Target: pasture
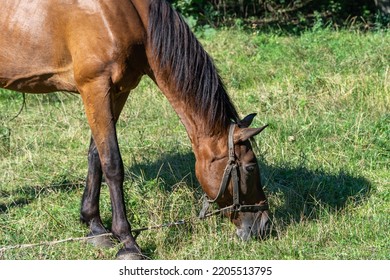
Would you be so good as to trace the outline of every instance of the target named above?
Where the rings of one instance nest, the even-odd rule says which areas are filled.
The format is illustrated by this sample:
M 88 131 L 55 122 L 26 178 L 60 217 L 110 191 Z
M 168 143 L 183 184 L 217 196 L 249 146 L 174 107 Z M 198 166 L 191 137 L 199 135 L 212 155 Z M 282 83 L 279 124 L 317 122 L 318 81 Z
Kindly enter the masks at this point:
M 182 226 L 144 232 L 136 239 L 144 252 L 150 259 L 390 259 L 390 186 L 389 182 L 390 128 L 390 36 L 388 31 L 371 32 L 318 30 L 305 32 L 298 36 L 273 33 L 249 32 L 231 29 L 202 33 L 201 42 L 214 59 L 231 97 L 241 115 L 257 112 L 254 126 L 271 125 L 255 141 L 264 186 L 273 216 L 272 236 L 265 241 L 253 240 L 245 243 L 236 239 L 234 226 L 220 216 Z M 79 209 L 87 168 L 87 156 L 90 133 L 79 96 L 63 93 L 44 95 L 26 95 L 26 106 L 18 117 L 14 118 L 23 103 L 22 94 L 0 89 L 0 247 L 80 237 L 87 235 L 87 228 L 79 222 Z M 194 175 L 194 157 L 184 128 L 168 102 L 151 81 L 145 78 L 131 94 L 117 126 L 118 137 L 126 173 L 124 189 L 129 219 L 134 229 L 197 216 L 200 209 L 202 192 Z M 0 251 L 0 259 L 113 259 L 118 248 L 98 249 L 84 242 L 68 242 L 56 245 Z M 110 201 L 106 185 L 102 190 L 101 208 L 103 221 L 109 225 L 111 218 Z

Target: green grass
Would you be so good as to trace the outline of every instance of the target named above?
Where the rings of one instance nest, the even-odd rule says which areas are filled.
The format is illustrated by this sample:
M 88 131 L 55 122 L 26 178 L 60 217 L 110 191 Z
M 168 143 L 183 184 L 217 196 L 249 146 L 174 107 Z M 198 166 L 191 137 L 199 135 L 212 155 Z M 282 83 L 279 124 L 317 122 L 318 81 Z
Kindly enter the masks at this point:
M 154 259 L 390 259 L 390 188 L 389 184 L 390 122 L 390 36 L 388 32 L 366 33 L 320 30 L 294 36 L 226 30 L 215 32 L 202 39 L 204 46 L 214 58 L 232 98 L 242 115 L 254 112 L 258 113 L 254 126 L 270 123 L 270 127 L 255 139 L 265 188 L 273 215 L 273 235 L 265 241 L 254 240 L 244 243 L 235 238 L 234 227 L 228 220 L 218 217 L 184 226 L 144 232 L 137 239 L 147 257 Z M 79 221 L 79 207 L 87 165 L 86 157 L 89 140 L 89 133 L 79 97 L 67 94 L 26 95 L 27 108 L 16 119 L 10 120 L 18 111 L 23 102 L 21 94 L 1 90 L 0 101 L 0 246 L 32 243 L 84 236 L 88 231 Z M 129 218 L 135 228 L 196 216 L 201 207 L 201 191 L 194 174 L 194 157 L 184 129 L 169 104 L 150 81 L 145 79 L 132 94 L 118 124 L 119 141 L 126 170 L 125 192 Z M 98 249 L 82 242 L 72 242 L 58 245 L 9 250 L 0 254 L 0 259 L 112 259 L 118 249 Z M 107 187 L 103 186 L 101 208 L 104 222 L 111 224 L 111 213 Z

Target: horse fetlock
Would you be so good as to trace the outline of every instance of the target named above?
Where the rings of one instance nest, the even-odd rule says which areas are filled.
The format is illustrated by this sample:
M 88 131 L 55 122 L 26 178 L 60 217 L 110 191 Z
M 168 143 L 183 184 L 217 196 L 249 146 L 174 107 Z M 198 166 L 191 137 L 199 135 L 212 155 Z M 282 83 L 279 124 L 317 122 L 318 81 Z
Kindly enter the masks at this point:
M 84 223 L 88 225 L 89 225 L 96 222 L 101 223 L 101 220 L 99 216 L 99 210 L 97 209 L 93 209 L 90 207 L 85 206 L 87 205 L 83 205 L 81 206 L 80 215 L 80 220 Z

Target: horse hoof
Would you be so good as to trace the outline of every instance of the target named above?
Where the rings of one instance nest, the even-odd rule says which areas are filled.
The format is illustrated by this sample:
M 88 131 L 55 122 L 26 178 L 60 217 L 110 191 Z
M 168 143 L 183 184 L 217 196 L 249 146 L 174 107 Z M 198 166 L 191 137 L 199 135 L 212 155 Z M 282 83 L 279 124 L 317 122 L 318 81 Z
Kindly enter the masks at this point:
M 117 253 L 116 258 L 118 260 L 144 260 L 145 258 L 145 257 L 138 248 L 133 248 L 135 249 L 122 249 Z
M 91 233 L 88 237 L 87 242 L 92 245 L 99 248 L 112 248 L 116 245 L 115 244 L 112 238 L 108 235 L 101 235 L 93 236 Z

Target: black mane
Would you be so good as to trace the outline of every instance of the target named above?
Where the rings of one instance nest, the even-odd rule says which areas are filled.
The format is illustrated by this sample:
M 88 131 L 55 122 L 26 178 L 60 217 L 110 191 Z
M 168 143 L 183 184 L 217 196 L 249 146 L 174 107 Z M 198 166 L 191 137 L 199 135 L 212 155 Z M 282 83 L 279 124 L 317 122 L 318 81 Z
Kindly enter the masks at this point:
M 186 105 L 192 107 L 199 115 L 205 123 L 206 128 L 210 134 L 218 134 L 227 130 L 228 125 L 232 122 L 239 122 L 239 118 L 235 108 L 226 92 L 225 88 L 221 79 L 212 60 L 190 29 L 182 17 L 165 1 L 152 0 L 150 5 L 149 18 L 148 38 L 150 45 L 162 71 L 169 70 L 168 76 L 170 82 L 175 88 Z

